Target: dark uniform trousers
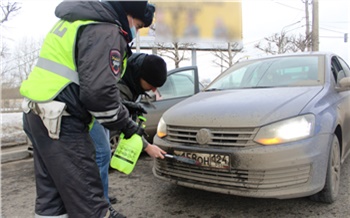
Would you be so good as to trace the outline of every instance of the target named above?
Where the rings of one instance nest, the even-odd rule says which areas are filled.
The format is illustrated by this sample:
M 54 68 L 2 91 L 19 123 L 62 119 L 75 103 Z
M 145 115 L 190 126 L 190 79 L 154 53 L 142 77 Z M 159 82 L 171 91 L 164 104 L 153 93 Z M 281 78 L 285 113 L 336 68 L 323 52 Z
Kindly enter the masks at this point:
M 103 190 L 98 167 L 95 161 L 95 148 L 89 134 L 87 125 L 72 116 L 66 116 L 62 117 L 60 138 L 57 140 L 50 138 L 47 130 L 39 116 L 32 112 L 23 114 L 23 128 L 33 145 L 34 163 L 37 195 L 35 209 L 36 214 L 44 216 L 56 216 L 64 214 L 68 214 L 69 217 L 80 218 L 94 217 L 95 218 L 104 217 L 108 209 L 108 203 L 104 197 Z

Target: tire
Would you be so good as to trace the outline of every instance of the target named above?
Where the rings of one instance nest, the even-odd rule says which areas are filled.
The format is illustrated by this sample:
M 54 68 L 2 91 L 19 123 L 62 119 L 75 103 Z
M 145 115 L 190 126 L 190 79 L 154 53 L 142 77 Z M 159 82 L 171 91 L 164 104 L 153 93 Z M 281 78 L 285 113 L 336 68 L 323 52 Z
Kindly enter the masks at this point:
M 311 200 L 319 202 L 328 203 L 332 203 L 337 199 L 340 183 L 340 171 L 341 167 L 340 152 L 340 147 L 338 137 L 334 135 L 331 147 L 327 169 L 326 179 L 324 188 L 319 192 L 311 196 L 310 197 Z
M 110 142 L 111 150 L 111 154 L 112 156 L 117 147 L 119 142 L 119 133 L 115 132 L 112 132 L 111 130 L 110 135 Z

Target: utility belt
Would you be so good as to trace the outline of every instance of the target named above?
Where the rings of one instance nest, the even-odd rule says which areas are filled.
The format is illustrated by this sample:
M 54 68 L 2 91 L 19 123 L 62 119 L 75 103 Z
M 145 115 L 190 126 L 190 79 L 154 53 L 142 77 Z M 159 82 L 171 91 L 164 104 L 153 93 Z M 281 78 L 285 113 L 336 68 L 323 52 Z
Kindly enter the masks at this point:
M 29 113 L 31 111 L 38 115 L 42 120 L 45 127 L 47 128 L 49 136 L 53 139 L 59 139 L 59 137 L 61 126 L 61 121 L 63 116 L 70 116 L 70 115 L 66 110 L 66 104 L 63 102 L 55 101 L 55 100 L 45 103 L 37 103 L 30 100 L 26 98 L 25 97 L 22 103 L 22 108 L 25 113 Z

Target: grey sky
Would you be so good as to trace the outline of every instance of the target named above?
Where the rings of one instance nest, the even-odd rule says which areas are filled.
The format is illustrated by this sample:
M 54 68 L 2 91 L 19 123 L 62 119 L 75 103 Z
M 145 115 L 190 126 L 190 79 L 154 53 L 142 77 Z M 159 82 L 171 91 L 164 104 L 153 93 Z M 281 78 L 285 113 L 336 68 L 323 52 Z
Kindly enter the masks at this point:
M 304 6 L 301 0 L 242 0 L 243 26 L 243 43 L 246 51 L 246 55 L 251 57 L 264 55 L 252 47 L 259 41 L 275 33 L 280 33 L 283 28 L 288 31 L 292 31 L 305 33 L 305 18 Z M 1 30 L 4 40 L 8 40 L 15 45 L 17 41 L 24 37 L 43 38 L 57 20 L 54 14 L 55 7 L 62 0 L 22 0 L 22 9 L 19 14 L 4 25 Z M 340 55 L 350 64 L 350 42 L 344 44 L 343 37 L 345 32 L 350 33 L 350 4 L 348 0 L 319 0 L 320 50 L 325 50 L 332 51 Z M 207 60 L 211 56 L 207 54 L 201 54 L 197 56 L 197 64 L 206 70 L 211 69 L 217 72 L 217 68 L 214 69 L 212 62 Z M 184 62 L 183 65 L 190 65 L 192 62 Z

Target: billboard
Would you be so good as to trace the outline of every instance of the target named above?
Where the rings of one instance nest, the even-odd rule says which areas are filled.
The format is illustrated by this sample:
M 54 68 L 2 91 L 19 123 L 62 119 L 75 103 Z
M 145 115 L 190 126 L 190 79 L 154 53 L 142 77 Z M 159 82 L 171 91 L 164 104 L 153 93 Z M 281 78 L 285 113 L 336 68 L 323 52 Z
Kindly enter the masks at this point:
M 151 26 L 140 30 L 141 41 L 144 39 L 149 41 L 150 39 L 158 43 L 180 42 L 184 43 L 201 44 L 217 44 L 231 42 L 241 43 L 242 39 L 242 5 L 240 0 L 232 1 L 175 1 L 168 1 L 153 0 L 149 1 L 156 6 L 155 19 Z

